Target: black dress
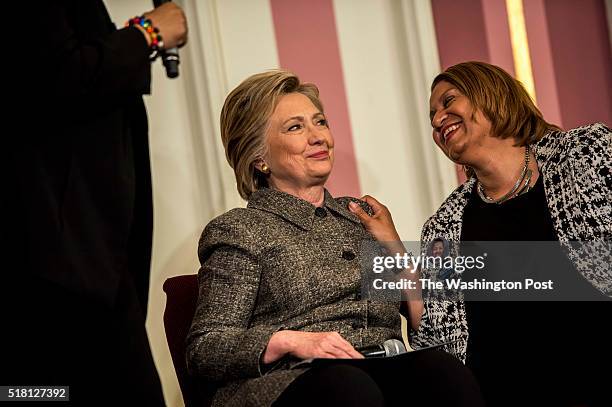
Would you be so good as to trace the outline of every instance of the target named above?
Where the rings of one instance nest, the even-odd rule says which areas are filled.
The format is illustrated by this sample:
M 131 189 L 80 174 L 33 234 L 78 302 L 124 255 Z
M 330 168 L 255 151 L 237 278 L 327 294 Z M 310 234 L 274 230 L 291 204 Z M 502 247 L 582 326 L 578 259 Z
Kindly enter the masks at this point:
M 2 291 L 0 295 L 0 318 L 6 328 L 2 337 L 9 342 L 0 351 L 2 383 L 20 385 L 70 385 L 70 401 L 86 405 L 105 404 L 163 405 L 164 399 L 144 326 L 148 299 L 153 219 L 147 119 L 142 96 L 150 92 L 151 72 L 148 46 L 142 33 L 135 28 L 116 29 L 101 0 L 67 1 L 13 2 L 17 10 L 6 14 L 27 16 L 28 23 L 36 30 L 22 30 L 9 82 L 20 88 L 8 99 L 11 111 L 7 123 L 17 124 L 15 131 L 5 133 L 3 149 L 0 241 L 3 253 Z
M 467 364 L 473 371 L 480 383 L 486 400 L 491 405 L 531 404 L 535 402 L 545 405 L 572 405 L 579 402 L 595 405 L 604 397 L 603 379 L 610 373 L 601 374 L 600 370 L 609 368 L 611 359 L 610 338 L 608 327 L 611 306 L 574 268 L 564 255 L 558 257 L 563 260 L 555 267 L 554 273 L 568 286 L 598 296 L 601 301 L 578 302 L 544 301 L 465 301 L 469 333 L 467 351 Z M 531 191 L 499 205 L 484 203 L 474 189 L 464 212 L 461 237 L 461 241 L 558 241 L 548 210 L 541 176 Z M 540 264 L 538 268 L 546 271 L 546 264 Z

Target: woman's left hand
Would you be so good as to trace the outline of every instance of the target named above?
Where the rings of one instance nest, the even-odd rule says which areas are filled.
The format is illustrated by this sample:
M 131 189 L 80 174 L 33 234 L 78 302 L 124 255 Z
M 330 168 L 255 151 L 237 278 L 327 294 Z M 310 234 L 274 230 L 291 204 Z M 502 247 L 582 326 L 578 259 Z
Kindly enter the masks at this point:
M 391 215 L 387 207 L 369 195 L 365 195 L 360 199 L 367 203 L 372 208 L 373 216 L 368 215 L 359 205 L 354 202 L 349 203 L 349 210 L 357 216 L 366 229 L 375 239 L 383 244 L 389 251 L 402 251 L 404 247 L 394 247 L 400 242 L 400 238 L 397 232 Z

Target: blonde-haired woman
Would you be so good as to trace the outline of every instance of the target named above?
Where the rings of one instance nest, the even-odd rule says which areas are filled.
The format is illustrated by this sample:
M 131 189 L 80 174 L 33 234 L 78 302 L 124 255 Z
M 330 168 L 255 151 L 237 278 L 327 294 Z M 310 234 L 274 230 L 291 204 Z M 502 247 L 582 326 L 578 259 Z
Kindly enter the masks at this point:
M 368 370 L 341 362 L 325 367 L 289 369 L 296 361 L 312 358 L 355 359 L 363 358 L 356 348 L 380 344 L 391 339 L 401 340 L 399 307 L 397 302 L 372 303 L 361 297 L 360 246 L 364 240 L 399 241 L 387 210 L 373 200 L 371 206 L 354 198 L 333 198 L 324 188 L 334 162 L 334 141 L 315 85 L 302 83 L 290 72 L 276 70 L 251 76 L 230 93 L 225 102 L 221 116 L 221 131 L 228 161 L 235 172 L 239 192 L 248 202 L 247 208 L 233 209 L 210 222 L 203 232 L 199 246 L 200 269 L 198 306 L 188 338 L 188 365 L 192 374 L 216 384 L 215 405 L 396 405 L 427 400 L 432 405 L 482 405 L 478 389 L 469 371 L 455 358 L 442 352 L 426 351 L 376 370 Z M 355 204 L 389 227 L 368 232 L 347 206 Z M 415 305 L 406 315 L 420 316 L 421 310 Z M 398 388 L 408 388 L 407 392 L 399 395 Z M 436 391 L 443 384 L 445 392 Z

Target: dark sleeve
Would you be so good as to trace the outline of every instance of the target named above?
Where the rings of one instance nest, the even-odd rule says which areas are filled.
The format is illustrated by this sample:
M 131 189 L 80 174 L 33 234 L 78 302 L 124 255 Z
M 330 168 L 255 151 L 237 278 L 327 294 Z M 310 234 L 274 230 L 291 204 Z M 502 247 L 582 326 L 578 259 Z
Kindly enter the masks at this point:
M 201 238 L 199 253 L 202 264 L 199 274 L 199 296 L 195 315 L 187 340 L 187 364 L 191 373 L 216 382 L 264 375 L 260 359 L 273 333 L 279 330 L 280 326 L 251 325 L 250 321 L 255 307 L 260 281 L 260 264 L 249 242 L 248 231 L 217 218 L 208 225 Z
M 128 96 L 138 96 L 150 92 L 151 71 L 148 46 L 144 35 L 134 27 L 115 30 L 101 1 L 42 1 L 35 3 L 33 9 L 25 16 L 28 20 L 28 26 L 35 28 L 34 35 L 27 35 L 25 42 L 19 45 L 25 49 L 26 67 L 36 67 L 37 72 L 30 74 L 31 86 L 35 84 L 39 97 L 48 102 L 48 106 L 60 112 L 72 108 L 81 108 L 85 106 L 106 103 Z

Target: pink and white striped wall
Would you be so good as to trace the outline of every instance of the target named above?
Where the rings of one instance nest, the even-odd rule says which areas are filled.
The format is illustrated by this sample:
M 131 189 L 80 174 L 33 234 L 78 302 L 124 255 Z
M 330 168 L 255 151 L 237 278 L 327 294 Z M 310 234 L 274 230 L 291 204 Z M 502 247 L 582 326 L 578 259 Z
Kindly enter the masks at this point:
M 280 66 L 296 73 L 302 80 L 315 83 L 319 88 L 326 112 L 333 127 L 336 144 L 335 152 L 336 160 L 334 171 L 328 182 L 328 189 L 333 193 L 343 195 L 360 196 L 361 192 L 358 175 L 352 135 L 337 32 L 332 0 L 287 1 L 283 0 L 270 0 L 277 44 Z
M 522 1 L 538 105 L 548 120 L 568 128 L 595 121 L 612 122 L 612 66 L 604 0 L 547 0 Z M 328 188 L 337 194 L 358 195 L 362 192 L 354 146 L 360 142 L 354 136 L 351 126 L 349 106 L 345 82 L 333 0 L 270 0 L 269 4 L 278 56 L 279 66 L 295 71 L 302 79 L 316 83 L 319 87 L 338 142 L 338 161 Z M 493 63 L 514 74 L 515 69 L 505 0 L 431 0 L 441 65 L 443 68 L 464 60 L 479 60 Z
M 337 144 L 336 167 L 328 186 L 333 194 L 358 196 L 363 193 L 373 193 L 395 203 L 398 210 L 402 200 L 419 213 L 432 213 L 431 202 L 425 203 L 413 198 L 419 188 L 411 188 L 422 176 L 423 167 L 418 161 L 424 159 L 415 151 L 414 141 L 429 143 L 430 134 L 412 134 L 406 111 L 421 103 L 427 106 L 428 100 L 406 102 L 412 92 L 401 77 L 407 75 L 402 69 L 424 62 L 406 60 L 405 43 L 399 40 L 398 29 L 403 23 L 394 2 L 347 0 L 254 0 L 246 2 L 232 1 L 217 2 L 221 36 L 225 51 L 225 63 L 231 88 L 250 73 L 281 66 L 294 71 L 303 79 L 318 84 Z M 608 24 L 603 0 L 522 0 L 522 7 L 537 103 L 547 119 L 566 128 L 596 121 L 612 124 L 612 69 Z M 430 0 L 440 66 L 444 68 L 461 61 L 476 60 L 491 62 L 514 74 L 516 65 L 508 20 L 507 0 Z M 424 218 L 400 221 L 410 236 L 417 236 L 418 223 Z
M 612 124 L 612 59 L 610 49 L 609 23 L 606 18 L 605 0 L 522 0 L 523 9 L 538 105 L 547 120 L 568 129 L 597 121 Z M 480 60 L 498 65 L 514 74 L 514 63 L 505 0 L 431 0 L 433 10 L 441 64 L 443 68 L 465 60 Z

